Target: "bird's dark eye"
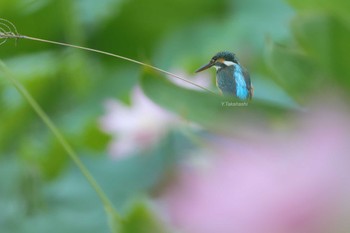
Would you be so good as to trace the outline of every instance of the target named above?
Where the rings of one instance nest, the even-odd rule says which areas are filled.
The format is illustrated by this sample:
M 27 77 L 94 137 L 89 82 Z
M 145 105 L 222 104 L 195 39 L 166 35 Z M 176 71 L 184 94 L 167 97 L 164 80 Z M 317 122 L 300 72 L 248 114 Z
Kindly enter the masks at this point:
M 217 58 L 218 57 L 214 57 L 211 59 L 211 63 L 212 63 L 216 62 Z

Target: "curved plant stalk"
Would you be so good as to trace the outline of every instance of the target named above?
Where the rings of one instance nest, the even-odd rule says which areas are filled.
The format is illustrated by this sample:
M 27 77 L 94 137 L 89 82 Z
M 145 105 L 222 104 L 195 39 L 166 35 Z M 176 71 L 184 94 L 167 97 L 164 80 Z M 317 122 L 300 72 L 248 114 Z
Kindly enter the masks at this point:
M 74 48 L 101 54 L 117 58 L 130 62 L 149 68 L 170 76 L 180 80 L 186 82 L 203 90 L 212 94 L 217 95 L 216 93 L 204 87 L 177 75 L 168 71 L 159 68 L 146 63 L 141 62 L 134 59 L 111 53 L 99 50 L 86 47 L 59 42 L 42 39 L 19 34 L 14 24 L 13 24 L 7 20 L 0 18 L 0 39 L 3 39 L 3 41 L 0 41 L 0 45 L 4 43 L 9 39 L 24 39 L 57 45 Z
M 115 227 L 111 227 L 117 222 L 121 221 L 121 216 L 115 209 L 112 203 L 94 178 L 79 158 L 77 154 L 73 149 L 59 130 L 55 125 L 50 118 L 43 110 L 32 96 L 22 84 L 14 78 L 4 63 L 0 60 L 0 71 L 3 71 L 5 78 L 11 83 L 12 83 L 19 93 L 26 99 L 29 104 L 38 115 L 44 123 L 55 136 L 64 149 L 76 165 L 92 187 L 95 191 L 103 204 L 106 212 L 110 220 L 111 229 L 115 229 Z

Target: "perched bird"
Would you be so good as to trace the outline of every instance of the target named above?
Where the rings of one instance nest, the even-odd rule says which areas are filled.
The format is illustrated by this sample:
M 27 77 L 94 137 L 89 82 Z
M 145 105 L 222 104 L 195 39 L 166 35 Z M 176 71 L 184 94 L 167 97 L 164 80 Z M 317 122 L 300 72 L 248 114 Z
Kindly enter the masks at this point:
M 253 89 L 248 71 L 239 63 L 237 58 L 235 54 L 230 52 L 224 51 L 225 52 L 220 52 L 213 56 L 209 63 L 198 69 L 196 72 L 197 73 L 212 67 L 216 67 L 216 84 L 219 89 L 223 95 L 227 95 L 234 96 L 242 100 L 247 100 L 252 98 L 253 94 Z

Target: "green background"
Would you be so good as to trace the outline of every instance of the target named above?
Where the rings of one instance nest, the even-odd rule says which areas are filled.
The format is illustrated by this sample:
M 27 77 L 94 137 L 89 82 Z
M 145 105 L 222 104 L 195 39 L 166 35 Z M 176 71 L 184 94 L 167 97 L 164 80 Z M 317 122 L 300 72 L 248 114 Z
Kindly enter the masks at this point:
M 20 34 L 99 49 L 149 63 L 166 70 L 180 69 L 191 75 L 201 65 L 207 62 L 217 52 L 223 50 L 234 51 L 250 72 L 255 90 L 255 98 L 248 108 L 222 108 L 217 104 L 224 100 L 206 93 L 184 89 L 169 82 L 163 75 L 119 59 L 74 49 L 22 39 L 16 41 L 10 40 L 0 47 L 0 58 L 12 73 L 30 92 L 71 144 L 116 207 L 121 210 L 126 220 L 122 224 L 123 232 L 152 232 L 163 231 L 148 207 L 149 198 L 186 151 L 198 147 L 187 134 L 175 129 L 171 130 L 155 147 L 136 156 L 111 162 L 106 149 L 111 137 L 99 129 L 98 120 L 104 113 L 103 101 L 112 97 L 131 105 L 131 92 L 138 84 L 153 102 L 185 119 L 199 124 L 209 133 L 219 135 L 231 134 L 240 138 L 241 131 L 235 130 L 243 125 L 267 122 L 271 125 L 288 124 L 286 116 L 308 108 L 309 103 L 325 92 L 338 95 L 348 103 L 350 87 L 349 55 L 350 51 L 350 2 L 346 0 L 313 0 L 297 1 L 267 0 L 263 1 L 247 0 L 176 0 L 99 0 L 1 0 L 0 5 L 0 17 L 9 20 L 15 24 Z M 108 225 L 103 208 L 94 192 L 53 135 L 42 122 L 25 100 L 5 78 L 5 72 L 0 70 L 0 227 L 1 233 L 30 232 L 109 232 Z M 194 137 L 202 137 L 194 132 L 189 133 Z

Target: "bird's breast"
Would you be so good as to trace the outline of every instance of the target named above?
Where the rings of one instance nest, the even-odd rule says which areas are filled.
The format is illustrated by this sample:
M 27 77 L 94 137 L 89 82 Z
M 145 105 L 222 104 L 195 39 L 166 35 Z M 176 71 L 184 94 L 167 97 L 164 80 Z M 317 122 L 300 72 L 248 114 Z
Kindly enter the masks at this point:
M 244 77 L 242 69 L 239 65 L 235 64 L 235 65 L 222 68 L 217 71 L 217 85 L 218 87 L 224 95 L 231 95 L 238 97 L 238 98 L 243 100 L 248 99 L 249 95 L 248 85 L 247 84 Z

